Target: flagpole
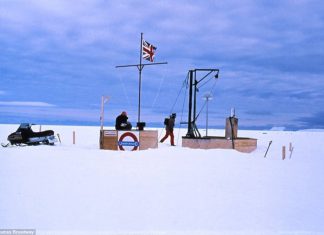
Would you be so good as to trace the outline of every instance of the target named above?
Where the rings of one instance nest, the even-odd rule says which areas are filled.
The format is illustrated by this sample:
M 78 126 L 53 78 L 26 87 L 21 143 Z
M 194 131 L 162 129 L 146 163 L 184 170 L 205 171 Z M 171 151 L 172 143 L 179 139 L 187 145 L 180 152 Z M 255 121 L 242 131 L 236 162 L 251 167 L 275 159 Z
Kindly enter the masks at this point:
M 143 128 L 143 124 L 145 127 L 145 123 L 141 123 L 141 119 L 140 117 L 141 113 L 140 108 L 141 110 L 141 88 L 142 72 L 143 68 L 147 65 L 156 65 L 167 64 L 167 62 L 151 63 L 142 63 L 143 55 L 143 33 L 141 33 L 140 50 L 140 62 L 139 64 L 135 64 L 125 65 L 116 66 L 116 68 L 127 67 L 137 67 L 139 71 L 139 83 L 138 90 L 139 88 L 138 95 L 138 120 L 137 127 L 140 131 L 140 128 Z M 153 62 L 153 60 L 151 57 L 155 55 L 154 54 L 153 52 L 150 56 L 150 62 Z
M 141 98 L 141 82 L 142 66 L 142 55 L 143 39 L 143 33 L 141 33 L 140 50 L 140 56 L 139 73 L 139 85 L 138 106 L 138 125 L 140 122 L 140 114 Z

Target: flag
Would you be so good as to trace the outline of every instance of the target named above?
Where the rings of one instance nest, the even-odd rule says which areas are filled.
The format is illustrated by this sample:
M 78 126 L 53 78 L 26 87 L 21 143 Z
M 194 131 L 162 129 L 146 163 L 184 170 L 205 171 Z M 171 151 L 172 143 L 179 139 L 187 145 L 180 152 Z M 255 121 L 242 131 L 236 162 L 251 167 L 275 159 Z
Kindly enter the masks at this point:
M 151 44 L 144 40 L 143 39 L 142 46 L 142 53 L 143 59 L 150 60 L 148 61 L 152 62 L 154 61 L 155 51 L 157 48 Z

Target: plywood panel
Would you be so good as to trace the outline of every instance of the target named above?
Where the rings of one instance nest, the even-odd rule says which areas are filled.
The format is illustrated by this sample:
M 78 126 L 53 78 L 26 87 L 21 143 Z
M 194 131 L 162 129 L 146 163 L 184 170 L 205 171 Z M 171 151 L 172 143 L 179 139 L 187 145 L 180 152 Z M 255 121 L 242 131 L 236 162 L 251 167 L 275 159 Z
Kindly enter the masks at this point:
M 132 132 L 139 132 L 139 137 L 140 145 L 139 150 L 143 150 L 151 148 L 158 148 L 158 131 L 150 130 L 146 130 L 148 131 L 129 131 Z M 118 150 L 118 131 L 114 130 L 101 130 L 100 133 L 100 149 Z
M 234 117 L 228 117 L 230 118 L 226 118 L 225 133 L 225 138 L 230 139 L 232 138 L 232 133 L 234 139 L 237 138 L 238 128 L 238 119 Z M 232 129 L 233 126 L 233 131 Z M 232 126 L 231 124 L 232 122 Z
M 100 133 L 100 149 L 117 150 L 118 150 L 118 146 L 117 142 L 118 140 L 117 135 L 117 131 L 113 130 L 101 130 Z
M 158 148 L 158 131 L 150 130 L 146 131 L 140 131 L 140 150 L 143 150 L 151 148 Z
M 222 137 L 200 138 L 189 138 L 183 137 L 182 140 L 182 147 L 186 147 L 200 149 L 232 149 L 233 145 L 232 140 Z M 238 138 L 234 140 L 234 146 L 235 150 L 242 152 L 251 152 L 255 150 L 257 146 L 257 141 L 256 139 L 246 138 Z

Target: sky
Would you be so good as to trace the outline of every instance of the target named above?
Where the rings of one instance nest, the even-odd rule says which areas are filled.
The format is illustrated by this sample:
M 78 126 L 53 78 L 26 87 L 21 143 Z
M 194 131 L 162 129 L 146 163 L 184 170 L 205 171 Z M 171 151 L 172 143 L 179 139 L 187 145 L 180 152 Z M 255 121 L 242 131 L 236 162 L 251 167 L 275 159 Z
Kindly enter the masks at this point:
M 141 120 L 150 125 L 163 125 L 163 119 L 173 112 L 177 113 L 177 124 L 188 119 L 188 92 L 186 82 L 188 71 L 194 69 L 219 69 L 219 79 L 212 78 L 197 92 L 198 127 L 205 128 L 207 118 L 207 106 L 203 97 L 209 92 L 214 97 L 208 103 L 208 125 L 223 128 L 231 109 L 235 107 L 240 129 L 265 129 L 283 127 L 290 130 L 324 128 L 324 26 L 324 5 L 321 1 L 293 0 L 271 1 L 238 0 L 218 1 L 178 1 L 70 0 L 0 0 L 0 123 L 36 122 L 40 124 L 61 124 L 100 125 L 101 95 L 109 96 L 109 100 L 105 105 L 105 124 L 113 123 L 117 115 L 124 110 L 128 112 L 129 120 L 136 126 L 138 115 L 139 74 L 137 67 L 115 68 L 119 65 L 138 64 L 140 59 L 140 38 L 142 33 L 145 40 L 157 47 L 155 61 L 169 63 L 164 65 L 145 66 L 142 72 L 141 95 Z

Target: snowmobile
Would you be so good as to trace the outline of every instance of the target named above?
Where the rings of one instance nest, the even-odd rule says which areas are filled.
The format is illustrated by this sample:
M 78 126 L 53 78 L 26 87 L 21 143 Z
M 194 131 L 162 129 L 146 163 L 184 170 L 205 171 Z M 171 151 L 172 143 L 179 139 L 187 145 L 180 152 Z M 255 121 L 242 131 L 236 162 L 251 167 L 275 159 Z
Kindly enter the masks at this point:
M 31 127 L 36 124 L 22 123 L 16 131 L 16 132 L 10 134 L 7 139 L 10 143 L 12 145 L 20 146 L 25 145 L 37 145 L 42 144 L 53 145 L 56 141 L 53 130 L 49 130 L 38 132 L 34 132 Z M 5 147 L 9 146 L 9 142 L 8 144 L 0 144 L 4 147 Z

